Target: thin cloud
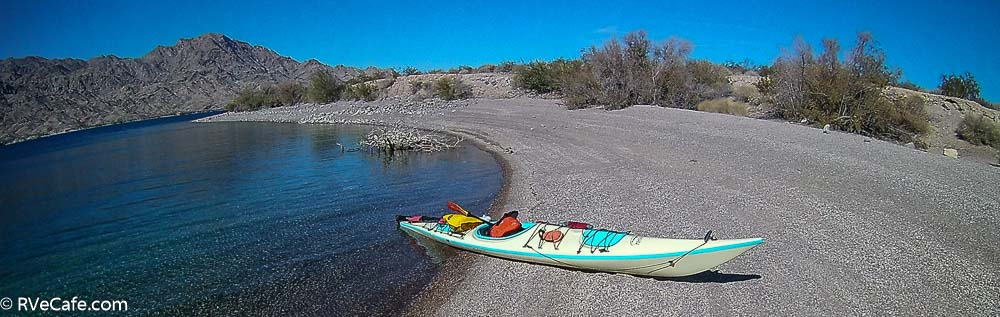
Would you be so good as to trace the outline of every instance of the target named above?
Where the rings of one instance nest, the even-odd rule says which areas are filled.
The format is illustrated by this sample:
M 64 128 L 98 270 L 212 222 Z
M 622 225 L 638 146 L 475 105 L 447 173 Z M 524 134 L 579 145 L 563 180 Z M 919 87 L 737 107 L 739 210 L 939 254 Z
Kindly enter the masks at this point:
M 613 35 L 617 35 L 618 33 L 618 27 L 613 25 L 611 26 L 606 26 L 598 29 L 593 32 L 599 34 Z

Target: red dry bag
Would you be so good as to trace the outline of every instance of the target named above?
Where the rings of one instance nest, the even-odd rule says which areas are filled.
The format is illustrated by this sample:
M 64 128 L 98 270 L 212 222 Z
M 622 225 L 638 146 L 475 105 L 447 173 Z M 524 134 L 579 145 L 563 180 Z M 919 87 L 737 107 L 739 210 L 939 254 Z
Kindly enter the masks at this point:
M 498 238 L 503 237 L 521 230 L 522 226 L 520 222 L 514 217 L 503 217 L 498 223 L 492 226 L 489 233 L 491 237 Z

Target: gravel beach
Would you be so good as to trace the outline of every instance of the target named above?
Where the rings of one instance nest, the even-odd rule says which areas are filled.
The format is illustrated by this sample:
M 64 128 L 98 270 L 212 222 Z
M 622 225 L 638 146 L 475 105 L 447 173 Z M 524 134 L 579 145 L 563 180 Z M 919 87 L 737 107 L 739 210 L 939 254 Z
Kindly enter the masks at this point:
M 524 220 L 575 221 L 651 236 L 698 239 L 711 229 L 719 239 L 762 237 L 766 243 L 711 272 L 676 280 L 644 278 L 618 274 L 590 273 L 503 260 L 464 252 L 443 264 L 443 271 L 414 304 L 412 315 L 457 316 L 517 315 L 537 316 L 648 315 L 1000 315 L 1000 230 L 1000 169 L 972 160 L 955 159 L 853 134 L 829 133 L 801 125 L 684 110 L 639 106 L 611 112 L 597 109 L 566 111 L 554 100 L 520 98 L 453 101 L 392 101 L 285 107 L 254 112 L 221 114 L 198 121 L 270 121 L 312 123 L 402 124 L 414 127 L 447 131 L 477 140 L 503 160 L 506 186 L 493 211 L 517 209 Z

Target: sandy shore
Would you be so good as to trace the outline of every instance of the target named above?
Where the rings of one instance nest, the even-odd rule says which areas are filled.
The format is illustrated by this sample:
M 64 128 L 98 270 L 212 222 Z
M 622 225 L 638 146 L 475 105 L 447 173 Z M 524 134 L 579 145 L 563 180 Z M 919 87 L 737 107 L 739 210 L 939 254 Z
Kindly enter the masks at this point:
M 712 229 L 719 238 L 764 237 L 766 243 L 712 272 L 680 280 L 661 280 L 616 274 L 589 273 L 508 261 L 465 253 L 445 263 L 442 273 L 415 303 L 413 314 L 477 316 L 507 314 L 536 316 L 559 315 L 825 315 L 921 314 L 1000 315 L 1000 247 L 1000 214 L 1000 168 L 967 160 L 957 160 L 851 134 L 830 133 L 798 125 L 682 110 L 636 106 L 620 111 L 587 110 L 567 111 L 551 100 L 515 99 L 422 103 L 339 103 L 334 105 L 286 107 L 250 113 L 222 114 L 201 121 L 257 121 L 404 124 L 422 128 L 440 129 L 476 138 L 505 161 L 505 198 L 498 200 L 497 210 L 519 209 L 524 219 L 585 221 L 603 227 L 665 237 L 697 238 Z

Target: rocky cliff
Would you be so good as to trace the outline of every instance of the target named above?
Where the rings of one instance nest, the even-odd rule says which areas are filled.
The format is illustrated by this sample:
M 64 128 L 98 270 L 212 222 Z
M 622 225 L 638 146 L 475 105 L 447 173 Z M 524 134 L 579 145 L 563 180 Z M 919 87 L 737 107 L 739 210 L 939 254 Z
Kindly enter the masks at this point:
M 338 77 L 347 78 L 379 70 L 375 69 L 362 70 L 341 66 L 331 67 L 314 60 L 299 62 L 263 47 L 231 39 L 221 34 L 210 33 L 191 39 L 182 39 L 172 46 L 158 46 L 141 58 L 121 58 L 113 56 L 101 56 L 89 60 L 69 59 L 48 59 L 37 57 L 0 59 L 0 143 L 6 144 L 77 129 L 180 113 L 219 109 L 241 89 L 250 86 L 273 84 L 285 81 L 306 81 L 313 72 L 320 70 L 330 71 Z

